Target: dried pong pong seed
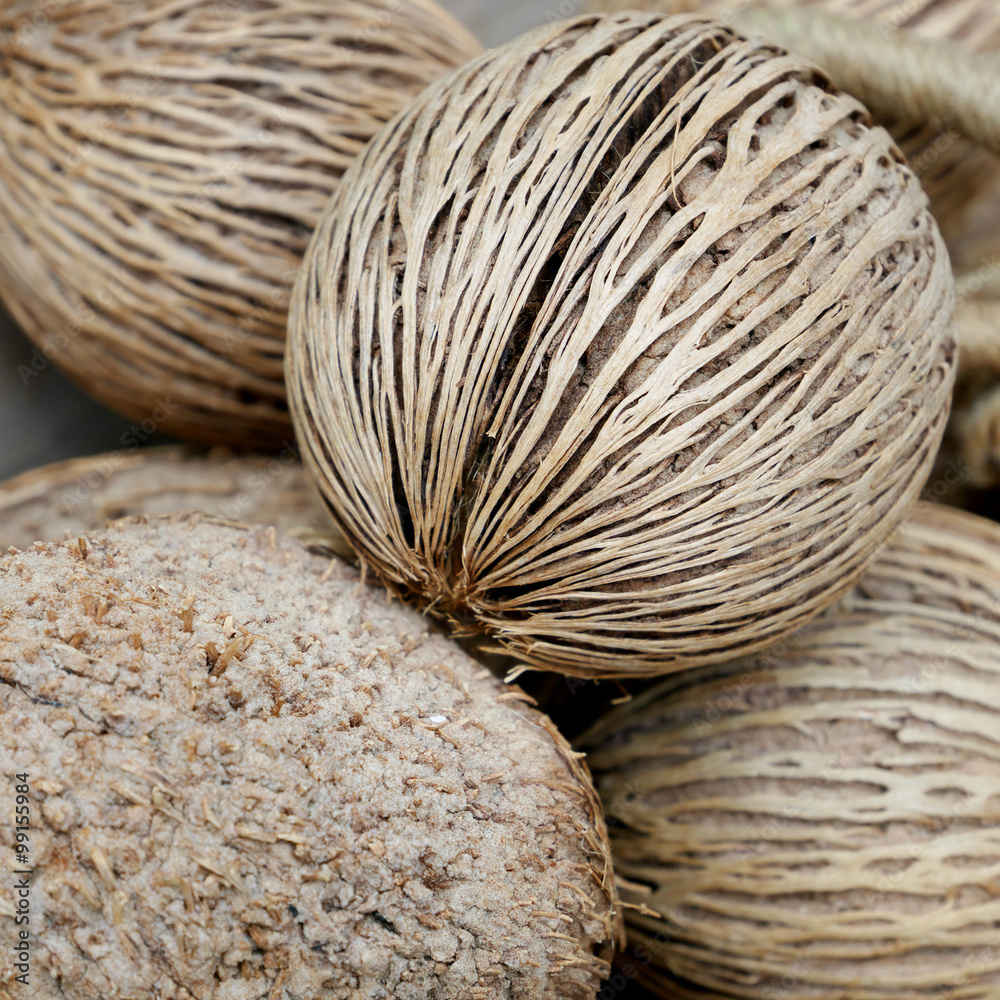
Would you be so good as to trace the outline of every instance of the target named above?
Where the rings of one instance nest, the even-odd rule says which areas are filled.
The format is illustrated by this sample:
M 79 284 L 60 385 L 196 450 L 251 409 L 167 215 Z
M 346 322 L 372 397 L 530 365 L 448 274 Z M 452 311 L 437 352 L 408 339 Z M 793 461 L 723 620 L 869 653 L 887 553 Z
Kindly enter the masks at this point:
M 271 450 L 287 439 L 290 431 L 282 369 L 287 307 L 292 281 L 318 216 L 346 168 L 375 132 L 428 83 L 482 51 L 475 39 L 432 0 L 189 0 L 153 0 L 140 4 L 93 0 L 46 4 L 18 0 L 0 5 L 0 288 L 3 304 L 48 358 L 100 401 L 138 420 L 149 416 L 150 400 L 167 392 L 175 404 L 160 429 L 187 440 Z
M 867 129 L 862 105 L 836 92 L 810 64 L 710 21 L 635 13 L 577 18 L 537 30 L 491 52 L 430 87 L 376 137 L 350 170 L 319 225 L 292 295 L 287 362 L 290 404 L 305 459 L 350 543 L 391 588 L 462 625 L 484 629 L 527 662 L 590 677 L 661 673 L 762 648 L 821 610 L 855 580 L 920 489 L 944 429 L 952 380 L 951 279 L 946 253 L 917 181 L 883 129 Z
M 933 212 L 945 235 L 960 291 L 955 327 L 959 345 L 959 369 L 952 418 L 927 495 L 963 506 L 990 501 L 976 492 L 1000 485 L 1000 336 L 1000 310 L 995 301 L 976 300 L 975 290 L 962 294 L 963 284 L 974 289 L 996 281 L 996 236 L 1000 214 L 1000 88 L 996 76 L 1000 63 L 1000 6 L 990 0 L 750 0 L 736 4 L 723 0 L 591 0 L 590 9 L 607 11 L 638 8 L 664 13 L 694 12 L 719 17 L 745 33 L 760 34 L 812 59 L 830 73 L 837 84 L 869 105 L 876 121 L 890 130 L 930 198 Z
M 944 997 L 990 1000 L 1000 994 L 1000 963 L 995 949 L 1000 842 L 996 823 L 1000 799 L 1000 525 L 947 507 L 920 503 L 881 551 L 872 568 L 845 598 L 786 642 L 757 656 L 678 674 L 608 715 L 581 739 L 608 814 L 616 869 L 625 900 L 643 910 L 628 909 L 629 943 L 647 957 L 638 974 L 660 996 L 685 1000 L 937 1000 Z
M 996 191 L 1000 164 L 1000 102 L 996 97 L 996 55 L 1000 48 L 1000 8 L 989 0 L 773 0 L 602 0 L 590 0 L 589 9 L 604 11 L 641 9 L 667 13 L 694 12 L 720 18 L 748 35 L 759 34 L 813 60 L 830 73 L 837 85 L 866 103 L 877 121 L 892 132 L 931 199 L 933 211 L 950 242 L 960 239 L 965 226 L 979 214 L 977 200 L 984 192 Z
M 410 611 L 361 583 L 355 569 L 316 557 L 273 529 L 245 529 L 193 516 L 124 520 L 76 542 L 38 546 L 0 561 L 0 753 L 31 778 L 32 974 L 39 1000 L 164 996 L 205 1000 L 248 1000 L 264 996 L 481 1000 L 595 997 L 618 925 L 603 823 L 586 771 L 548 721 Z M 0 920 L 6 984 L 16 925 Z M 11 785 L 0 788 L 0 810 L 10 806 Z M 6 865 L 0 885 L 6 899 L 12 877 Z
M 123 451 L 71 459 L 30 470 L 0 484 L 0 555 L 10 547 L 25 548 L 35 542 L 69 538 L 104 527 L 106 521 L 137 515 L 199 512 L 249 524 L 272 525 L 315 547 L 321 545 L 348 559 L 354 555 L 331 521 L 295 451 L 288 446 L 277 456 L 237 455 L 221 448 L 205 451 L 189 446 L 167 446 L 127 452 Z

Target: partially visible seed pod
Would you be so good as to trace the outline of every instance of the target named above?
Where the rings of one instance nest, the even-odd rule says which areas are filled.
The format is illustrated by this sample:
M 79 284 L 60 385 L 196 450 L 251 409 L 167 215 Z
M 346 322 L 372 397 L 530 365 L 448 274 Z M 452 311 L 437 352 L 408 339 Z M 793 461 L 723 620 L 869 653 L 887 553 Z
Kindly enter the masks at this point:
M 936 1000 L 943 997 L 988 1000 L 1000 995 L 1000 954 L 997 949 L 1000 789 L 1000 526 L 949 508 L 920 504 L 882 552 L 873 568 L 844 600 L 775 650 L 724 666 L 681 674 L 606 717 L 582 740 L 611 824 L 613 853 L 625 900 L 645 909 L 627 911 L 631 944 L 653 956 L 643 974 L 663 995 L 680 1000 Z
M 40 6 L 31 0 L 0 4 L 0 299 L 45 355 L 100 401 L 138 420 L 147 417 L 150 399 L 168 394 L 174 405 L 160 429 L 188 440 L 277 449 L 290 433 L 282 373 L 287 305 L 291 284 L 314 225 L 345 169 L 377 129 L 431 81 L 482 50 L 472 37 L 431 0 L 205 0 L 123 3 L 116 0 L 77 0 Z
M 249 524 L 272 525 L 310 544 L 322 544 L 345 558 L 353 554 L 334 525 L 291 445 L 274 457 L 235 455 L 219 448 L 206 453 L 190 447 L 171 446 L 130 451 L 119 451 L 55 463 L 22 474 L 0 484 L 0 555 L 10 547 L 26 548 L 34 542 L 70 538 L 104 527 L 106 521 L 134 515 L 172 514 L 196 511 Z
M 391 588 L 465 626 L 484 628 L 516 655 L 533 664 L 588 676 L 661 673 L 761 648 L 813 616 L 855 581 L 920 489 L 944 428 L 952 380 L 951 277 L 947 256 L 919 186 L 885 131 L 864 126 L 865 110 L 800 59 L 701 19 L 622 14 L 571 19 L 531 33 L 483 56 L 427 90 L 377 136 L 349 172 L 319 225 L 296 287 L 290 317 L 289 392 L 304 457 L 351 544 Z
M 15 793 L 26 796 L 30 817 L 32 996 L 53 1000 L 164 996 L 224 1000 L 272 997 L 424 1000 L 594 1000 L 619 926 L 604 821 L 586 770 L 549 721 L 410 611 L 362 583 L 355 569 L 311 554 L 273 528 L 242 528 L 198 516 L 125 520 L 75 541 L 41 546 L 0 559 L 0 751 L 10 774 L 25 774 L 23 794 L 11 780 L 0 783 L 0 814 L 12 817 Z M 7 917 L 0 922 L 0 986 L 18 990 L 11 961 L 19 927 Z M 5 862 L 0 877 L 2 899 L 15 900 L 13 865 Z
M 864 41 L 872 40 L 872 51 L 861 53 L 858 45 L 839 45 L 834 54 L 839 67 L 828 66 L 816 55 L 818 62 L 833 71 L 835 81 L 853 94 L 852 84 L 866 79 L 865 92 L 855 94 L 873 105 L 877 120 L 894 135 L 931 198 L 933 211 L 950 241 L 959 239 L 968 221 L 976 216 L 974 204 L 983 193 L 999 191 L 1000 157 L 961 135 L 953 126 L 929 121 L 906 110 L 895 98 L 883 100 L 871 90 L 871 80 L 878 81 L 889 47 L 909 36 L 934 41 L 949 40 L 978 53 L 1000 53 L 1000 8 L 991 0 L 781 0 L 590 0 L 589 8 L 598 11 L 638 9 L 667 13 L 696 12 L 734 22 L 743 30 L 750 30 L 752 16 L 758 11 L 803 11 L 868 22 L 870 29 Z M 803 55 L 810 55 L 814 44 L 825 52 L 824 27 L 818 24 L 809 42 L 799 37 Z M 792 47 L 790 40 L 774 37 L 778 40 Z M 866 65 L 858 60 L 868 60 L 876 64 Z M 996 102 L 980 102 L 992 108 Z

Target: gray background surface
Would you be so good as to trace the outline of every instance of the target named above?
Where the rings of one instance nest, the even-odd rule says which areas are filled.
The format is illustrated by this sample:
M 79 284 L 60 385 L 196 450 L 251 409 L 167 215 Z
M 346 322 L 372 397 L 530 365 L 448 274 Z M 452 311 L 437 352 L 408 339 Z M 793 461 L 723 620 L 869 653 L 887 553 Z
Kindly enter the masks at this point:
M 32 366 L 42 368 L 44 360 L 11 320 L 0 312 L 0 480 L 47 462 L 123 448 L 123 437 L 132 442 L 129 431 L 134 422 L 119 416 L 88 398 L 49 364 L 37 373 Z M 500 44 L 529 29 L 575 12 L 583 0 L 438 0 L 488 46 Z M 147 443 L 162 443 L 169 439 L 153 437 Z

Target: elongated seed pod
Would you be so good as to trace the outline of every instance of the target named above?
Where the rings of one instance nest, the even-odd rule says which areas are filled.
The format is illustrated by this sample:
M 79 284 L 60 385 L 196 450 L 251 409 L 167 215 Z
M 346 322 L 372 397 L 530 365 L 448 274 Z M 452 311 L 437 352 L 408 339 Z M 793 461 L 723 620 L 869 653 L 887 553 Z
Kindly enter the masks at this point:
M 644 909 L 627 911 L 630 941 L 653 958 L 640 972 L 661 996 L 686 1000 L 919 1000 L 991 1000 L 1000 993 L 1000 953 L 997 948 L 1000 788 L 1000 525 L 942 506 L 918 504 L 856 588 L 832 609 L 771 651 L 727 665 L 680 674 L 606 717 L 581 741 L 609 816 L 616 869 L 627 901 Z
M 482 50 L 472 37 L 431 0 L 154 0 L 140 4 L 101 0 L 75 0 L 46 4 L 17 0 L 0 8 L 0 300 L 46 355 L 89 393 L 132 418 L 145 419 L 152 399 L 165 395 L 172 403 L 160 430 L 193 441 L 277 450 L 290 434 L 282 371 L 288 298 L 295 273 L 317 218 L 348 165 L 376 130 L 431 81 Z

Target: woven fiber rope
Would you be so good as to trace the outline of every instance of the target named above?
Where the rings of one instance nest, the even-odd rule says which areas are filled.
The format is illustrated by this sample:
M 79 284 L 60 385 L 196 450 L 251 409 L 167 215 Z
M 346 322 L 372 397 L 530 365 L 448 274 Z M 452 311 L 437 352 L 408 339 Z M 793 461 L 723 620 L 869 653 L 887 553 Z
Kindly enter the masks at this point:
M 958 48 L 996 56 L 1000 51 L 1000 7 L 988 0 L 731 0 L 591 0 L 590 8 L 607 11 L 636 8 L 671 13 L 694 10 L 732 22 L 738 29 L 751 34 L 760 33 L 812 59 L 829 71 L 838 85 L 866 102 L 876 114 L 877 120 L 893 133 L 931 198 L 934 212 L 950 239 L 959 238 L 970 206 L 982 192 L 995 189 L 1000 171 L 1000 158 L 964 136 L 970 133 L 989 148 L 1000 131 L 1000 92 L 995 82 L 989 84 L 970 62 L 949 65 L 948 49 L 908 51 L 909 41 L 954 42 Z M 851 25 L 832 25 L 823 17 L 828 14 L 841 19 L 866 21 L 865 30 L 841 38 Z M 950 89 L 962 95 L 963 112 L 954 119 L 944 94 Z M 1000 69 L 995 58 L 982 66 Z
M 481 50 L 476 41 L 430 0 L 159 0 L 142 4 L 81 0 L 42 5 L 19 0 L 0 7 L 0 294 L 7 308 L 46 354 L 87 391 L 130 417 L 145 418 L 154 398 L 168 395 L 174 405 L 162 430 L 191 440 L 275 448 L 290 435 L 282 372 L 287 303 L 292 280 L 316 219 L 349 163 L 375 131 L 426 84 Z
M 674 677 L 603 719 L 581 742 L 608 812 L 616 870 L 627 901 L 645 910 L 626 910 L 631 944 L 652 958 L 642 973 L 661 996 L 687 1000 L 990 1000 L 1000 995 L 997 880 L 1000 875 L 1000 526 L 949 508 L 919 504 L 858 586 L 842 602 L 771 653 Z
M 945 423 L 952 373 L 950 270 L 923 194 L 884 131 L 865 128 L 860 105 L 823 87 L 820 75 L 798 59 L 703 20 L 624 14 L 564 21 L 497 49 L 433 86 L 379 134 L 352 168 L 317 229 L 290 308 L 289 392 L 303 453 L 348 538 L 387 584 L 461 623 L 484 627 L 526 662 L 587 675 L 659 673 L 761 647 L 815 614 L 856 578 L 919 489 Z

